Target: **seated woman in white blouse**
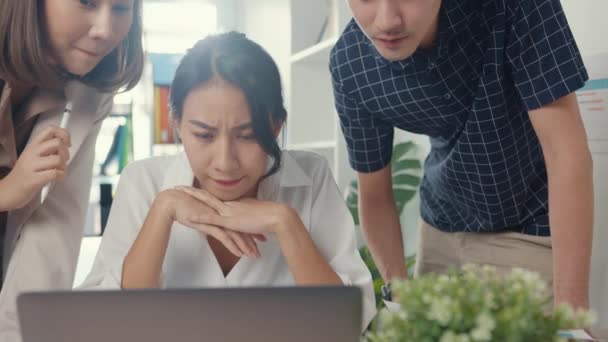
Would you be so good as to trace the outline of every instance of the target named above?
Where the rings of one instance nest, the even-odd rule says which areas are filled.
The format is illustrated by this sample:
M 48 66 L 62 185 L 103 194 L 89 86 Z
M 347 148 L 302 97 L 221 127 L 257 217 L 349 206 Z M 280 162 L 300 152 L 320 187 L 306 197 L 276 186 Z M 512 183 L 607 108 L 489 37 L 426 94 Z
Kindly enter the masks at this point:
M 375 313 L 371 274 L 357 252 L 353 220 L 323 158 L 310 152 L 280 150 L 276 139 L 286 119 L 279 72 L 273 60 L 260 46 L 237 33 L 228 33 L 202 39 L 188 52 L 179 65 L 171 88 L 170 103 L 174 124 L 181 139 L 185 153 L 176 156 L 152 158 L 132 163 L 123 171 L 100 248 L 92 270 L 82 288 L 146 288 L 320 285 L 357 285 L 363 290 L 364 324 L 368 324 Z

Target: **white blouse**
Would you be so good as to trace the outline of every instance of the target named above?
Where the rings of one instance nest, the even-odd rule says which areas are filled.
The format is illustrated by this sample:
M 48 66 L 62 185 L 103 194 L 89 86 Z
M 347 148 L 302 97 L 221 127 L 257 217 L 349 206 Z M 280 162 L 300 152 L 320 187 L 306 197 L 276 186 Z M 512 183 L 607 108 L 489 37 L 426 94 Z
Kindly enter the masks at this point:
M 300 151 L 283 151 L 281 170 L 262 181 L 258 190 L 258 199 L 285 203 L 296 210 L 318 249 L 345 284 L 359 286 L 363 293 L 363 325 L 367 325 L 375 314 L 375 302 L 371 274 L 358 253 L 353 220 L 337 187 L 325 159 L 313 153 Z M 178 186 L 192 186 L 193 174 L 185 153 L 173 156 L 151 158 L 132 163 L 123 170 L 100 247 L 91 271 L 80 288 L 120 289 L 123 261 L 136 238 L 153 201 L 160 191 Z M 270 234 L 267 241 L 257 243 L 262 257 L 255 259 L 242 257 L 225 277 L 205 237 L 195 230 L 174 222 L 162 270 L 162 286 L 166 288 L 276 286 L 294 286 L 295 282 L 283 256 L 279 243 Z

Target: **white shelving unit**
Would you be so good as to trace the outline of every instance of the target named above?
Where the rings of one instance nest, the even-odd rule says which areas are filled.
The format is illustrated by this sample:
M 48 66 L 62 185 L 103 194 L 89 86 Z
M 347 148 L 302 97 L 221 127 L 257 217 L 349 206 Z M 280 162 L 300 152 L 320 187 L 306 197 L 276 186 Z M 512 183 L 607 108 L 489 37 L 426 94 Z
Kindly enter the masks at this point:
M 306 63 L 323 65 L 327 65 L 329 59 L 329 55 L 331 50 L 337 41 L 337 37 L 331 37 L 301 51 L 294 53 L 291 58 L 290 62 L 293 64 Z
M 288 117 L 284 130 L 284 147 L 288 149 L 307 150 L 318 153 L 327 159 L 340 188 L 345 190 L 347 183 L 356 176 L 348 164 L 347 153 L 334 103 L 329 66 L 329 55 L 339 36 L 351 17 L 346 0 L 267 0 L 256 2 L 248 0 L 235 0 L 235 8 L 239 8 L 236 29 L 243 32 L 267 50 L 278 64 L 282 77 Z
M 286 130 L 286 145 L 288 149 L 308 150 L 318 153 L 327 159 L 340 189 L 345 190 L 347 183 L 355 177 L 348 164 L 347 153 L 335 108 L 329 68 L 330 52 L 350 18 L 350 13 L 344 0 L 293 0 L 290 2 L 291 48 L 288 63 L 286 91 L 289 115 Z

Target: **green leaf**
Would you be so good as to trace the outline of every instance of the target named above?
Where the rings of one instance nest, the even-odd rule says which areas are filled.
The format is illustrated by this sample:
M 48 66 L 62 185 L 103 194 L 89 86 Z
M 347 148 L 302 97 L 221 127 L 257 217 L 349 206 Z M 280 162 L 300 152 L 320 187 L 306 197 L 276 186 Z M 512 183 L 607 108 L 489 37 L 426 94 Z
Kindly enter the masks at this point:
M 382 278 L 378 278 L 373 280 L 373 284 L 376 302 L 376 307 L 381 307 L 383 302 L 382 297 L 382 291 L 381 289 L 384 284 L 384 282 Z
M 400 186 L 407 185 L 413 187 L 418 187 L 420 183 L 421 179 L 419 176 L 410 174 L 397 174 L 399 175 L 394 175 L 392 178 L 393 186 L 398 185 L 396 186 Z
M 346 199 L 347 205 L 357 205 L 358 197 L 358 186 L 357 181 L 353 180 L 354 181 L 351 181 L 347 190 L 347 195 Z
M 397 161 L 393 164 L 392 165 L 392 172 L 393 174 L 398 173 L 403 170 L 410 169 L 418 170 L 422 169 L 420 160 L 414 159 L 405 159 Z
M 416 193 L 416 190 L 412 190 L 399 188 L 394 188 L 393 191 L 394 197 L 396 202 L 403 202 L 404 204 L 408 202 L 413 198 Z
M 358 204 L 358 194 L 356 193 L 350 193 L 347 198 L 346 201 L 346 202 L 349 207 L 352 206 L 357 206 Z
M 401 142 L 394 146 L 391 161 L 394 162 L 398 161 L 405 155 L 413 148 L 415 147 L 415 144 L 411 141 L 407 141 L 405 142 Z
M 358 208 L 357 206 L 351 207 L 349 205 L 349 210 L 353 218 L 354 223 L 357 227 L 360 224 L 359 219 L 359 215 Z

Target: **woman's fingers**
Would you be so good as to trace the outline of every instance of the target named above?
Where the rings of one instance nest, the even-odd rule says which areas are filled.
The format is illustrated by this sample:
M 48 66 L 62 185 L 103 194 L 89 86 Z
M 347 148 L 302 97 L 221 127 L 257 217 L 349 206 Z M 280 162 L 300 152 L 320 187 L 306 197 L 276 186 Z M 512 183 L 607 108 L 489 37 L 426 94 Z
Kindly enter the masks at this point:
M 228 231 L 228 234 L 241 250 L 244 251 L 247 256 L 251 258 L 255 258 L 260 256 L 259 251 L 252 237 L 245 234 L 240 233 L 232 231 Z
M 43 186 L 51 182 L 63 181 L 65 178 L 65 172 L 64 170 L 56 169 L 50 169 L 48 170 L 39 172 L 36 176 L 40 178 L 35 182 L 39 186 Z
M 261 257 L 261 254 L 258 247 L 256 242 L 253 236 L 249 234 L 247 234 L 241 233 L 241 234 L 243 238 L 249 245 L 253 252 L 254 256 L 258 258 Z
M 60 154 L 48 155 L 50 156 L 41 157 L 36 163 L 35 171 L 39 172 L 43 171 L 54 170 L 65 170 L 65 162 Z
M 45 128 L 42 132 L 33 138 L 32 144 L 38 145 L 46 141 L 54 138 L 58 138 L 63 141 L 66 145 L 70 146 L 71 142 L 69 132 L 65 129 L 60 128 L 56 126 L 50 126 Z
M 174 189 L 182 191 L 204 203 L 222 215 L 225 214 L 227 208 L 225 204 L 206 191 L 190 187 L 179 186 Z
M 238 218 L 232 217 L 223 216 L 213 213 L 203 213 L 192 216 L 190 219 L 193 223 L 194 222 L 216 226 L 235 231 L 239 231 L 238 226 Z
M 53 135 L 56 138 L 58 138 L 64 142 L 67 146 L 71 146 L 71 138 L 68 130 L 63 128 L 55 127 L 54 126 Z
M 256 240 L 263 242 L 267 241 L 267 239 L 265 235 L 261 234 L 252 234 L 252 237 Z
M 219 241 L 234 255 L 238 257 L 242 257 L 245 253 L 237 244 L 232 238 L 226 230 L 216 227 L 205 225 L 195 224 L 194 228 L 199 230 L 207 234 L 212 236 Z
M 245 255 L 252 258 L 260 257 L 261 255 L 254 239 L 254 235 L 228 230 L 223 228 L 207 224 L 199 223 L 200 222 L 191 221 L 186 225 L 201 232 L 212 236 L 222 243 L 230 252 L 236 256 L 241 257 Z
M 41 143 L 38 148 L 37 155 L 43 157 L 56 154 L 60 154 L 66 163 L 69 158 L 68 145 L 64 143 L 61 139 L 57 138 L 52 139 L 48 140 Z

